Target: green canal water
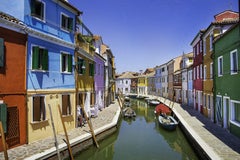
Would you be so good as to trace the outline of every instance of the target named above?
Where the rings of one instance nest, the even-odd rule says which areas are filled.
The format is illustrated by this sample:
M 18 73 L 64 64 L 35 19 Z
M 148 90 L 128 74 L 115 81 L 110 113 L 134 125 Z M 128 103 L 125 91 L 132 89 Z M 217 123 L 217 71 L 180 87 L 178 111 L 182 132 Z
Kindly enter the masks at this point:
M 118 130 L 114 134 L 103 140 L 99 142 L 99 149 L 93 146 L 75 155 L 74 159 L 79 160 L 199 160 L 196 154 L 189 143 L 179 127 L 175 131 L 171 132 L 164 130 L 158 123 L 157 119 L 155 118 L 154 111 L 155 107 L 147 105 L 147 103 L 143 101 L 137 100 L 131 100 L 132 105 L 130 106 L 136 111 L 137 115 L 135 119 L 129 119 L 121 118 Z

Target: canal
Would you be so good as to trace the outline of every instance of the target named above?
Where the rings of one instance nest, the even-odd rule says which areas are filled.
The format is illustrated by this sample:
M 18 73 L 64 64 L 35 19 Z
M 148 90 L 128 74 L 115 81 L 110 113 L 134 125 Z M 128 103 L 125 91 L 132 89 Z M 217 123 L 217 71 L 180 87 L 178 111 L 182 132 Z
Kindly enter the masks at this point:
M 126 118 L 122 118 L 119 123 L 119 129 L 114 134 L 103 140 L 99 142 L 99 149 L 93 146 L 75 155 L 74 159 L 95 160 L 160 160 L 199 160 L 196 154 L 189 143 L 179 127 L 174 131 L 170 132 L 163 129 L 158 123 L 157 119 L 155 117 L 154 112 L 155 106 L 150 106 L 144 101 L 139 100 L 131 99 L 131 106 L 136 112 L 137 116 L 133 119 Z

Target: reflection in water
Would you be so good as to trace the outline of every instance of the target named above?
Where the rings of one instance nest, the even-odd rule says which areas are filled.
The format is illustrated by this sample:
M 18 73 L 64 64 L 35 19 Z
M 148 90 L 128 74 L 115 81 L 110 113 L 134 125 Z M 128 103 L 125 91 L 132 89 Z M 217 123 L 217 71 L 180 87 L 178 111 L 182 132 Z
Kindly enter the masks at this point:
M 159 125 L 154 113 L 155 107 L 149 106 L 144 101 L 131 99 L 131 107 L 135 110 L 137 115 L 135 119 L 124 118 L 120 121 L 120 125 L 118 131 L 113 134 L 99 143 L 99 149 L 93 146 L 75 156 L 75 159 L 94 160 L 135 160 L 159 160 L 157 159 L 166 160 L 191 160 L 197 160 L 198 158 L 189 144 L 181 131 L 178 127 L 175 131 L 171 132 L 165 130 Z

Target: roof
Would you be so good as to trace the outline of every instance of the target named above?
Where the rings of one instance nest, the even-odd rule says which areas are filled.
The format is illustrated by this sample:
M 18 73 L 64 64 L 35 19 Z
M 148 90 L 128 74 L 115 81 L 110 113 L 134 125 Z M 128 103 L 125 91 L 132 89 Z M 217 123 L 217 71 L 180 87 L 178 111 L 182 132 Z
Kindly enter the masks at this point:
M 124 72 L 123 74 L 118 77 L 118 79 L 125 79 L 130 78 L 134 78 L 133 73 L 131 72 Z

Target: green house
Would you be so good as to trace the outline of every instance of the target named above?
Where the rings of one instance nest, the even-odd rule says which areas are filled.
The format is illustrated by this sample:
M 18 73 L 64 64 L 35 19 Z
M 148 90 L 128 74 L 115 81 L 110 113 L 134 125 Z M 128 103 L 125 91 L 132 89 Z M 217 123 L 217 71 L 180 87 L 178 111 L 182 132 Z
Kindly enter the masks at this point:
M 214 61 L 214 85 L 213 92 L 214 90 L 215 112 L 215 119 L 216 123 L 221 125 L 222 127 L 227 129 L 233 134 L 240 137 L 240 53 L 240 38 L 239 23 L 233 26 L 220 37 L 216 37 L 214 45 L 214 53 L 212 57 Z

